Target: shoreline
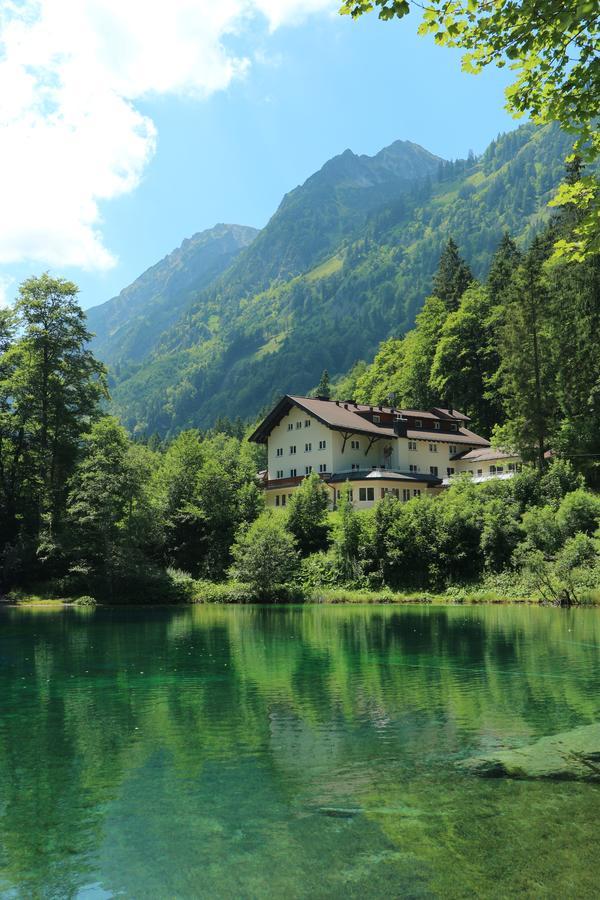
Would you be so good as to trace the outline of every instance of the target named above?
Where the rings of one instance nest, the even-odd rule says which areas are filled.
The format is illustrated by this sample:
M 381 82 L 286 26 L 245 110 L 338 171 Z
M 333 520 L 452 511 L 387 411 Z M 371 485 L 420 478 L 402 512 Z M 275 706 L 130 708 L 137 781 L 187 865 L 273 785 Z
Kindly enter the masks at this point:
M 599 602 L 575 603 L 568 606 L 550 602 L 542 598 L 524 597 L 497 597 L 474 594 L 462 597 L 449 596 L 442 594 L 403 594 L 385 591 L 379 592 L 365 592 L 338 589 L 329 591 L 316 591 L 314 596 L 301 599 L 291 598 L 262 600 L 255 598 L 221 599 L 197 596 L 188 602 L 140 603 L 133 602 L 80 604 L 77 599 L 35 596 L 8 599 L 0 596 L 0 609 L 26 609 L 47 611 L 69 609 L 88 612 L 98 608 L 187 608 L 195 606 L 353 606 L 441 606 L 449 607 L 464 606 L 534 606 L 559 609 L 572 608 L 600 608 Z

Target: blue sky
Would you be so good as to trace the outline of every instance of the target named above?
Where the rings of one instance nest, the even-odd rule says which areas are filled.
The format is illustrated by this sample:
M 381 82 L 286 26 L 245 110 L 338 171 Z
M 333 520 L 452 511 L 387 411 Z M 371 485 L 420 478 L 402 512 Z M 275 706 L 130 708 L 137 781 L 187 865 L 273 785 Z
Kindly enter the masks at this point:
M 89 306 L 107 300 L 190 235 L 221 221 L 263 226 L 284 195 L 334 155 L 348 147 L 358 153 L 372 154 L 398 138 L 411 140 L 448 159 L 481 152 L 495 135 L 517 125 L 504 111 L 503 91 L 509 75 L 494 70 L 475 77 L 461 72 L 459 55 L 416 35 L 417 17 L 412 14 L 403 22 L 381 23 L 372 14 L 356 22 L 332 14 L 329 0 L 313 0 L 314 13 L 299 19 L 293 0 L 278 8 L 276 0 L 256 0 L 260 9 L 241 26 L 212 22 L 212 38 L 200 18 L 197 24 L 203 58 L 194 60 L 194 34 L 187 19 L 166 38 L 165 59 L 160 59 L 163 24 L 155 21 L 147 43 L 157 51 L 124 67 L 131 37 L 122 19 L 115 30 L 110 20 L 116 0 L 79 0 L 93 11 L 73 26 L 72 43 L 89 40 L 91 49 L 73 62 L 73 72 L 57 73 L 65 86 L 59 98 L 51 95 L 48 115 L 40 119 L 39 128 L 56 127 L 56 111 L 70 127 L 50 133 L 49 146 L 56 135 L 56 152 L 32 186 L 26 167 L 35 165 L 30 154 L 31 138 L 22 125 L 31 99 L 24 86 L 22 107 L 7 123 L 14 146 L 11 191 L 31 194 L 27 215 L 16 209 L 14 229 L 0 227 L 0 284 L 10 299 L 20 279 L 45 269 L 74 279 L 80 285 L 82 305 Z M 108 47 L 116 30 L 120 41 L 118 66 L 97 41 L 96 27 L 108 28 Z M 47 41 L 62 24 L 49 18 L 39 25 Z M 45 68 L 36 85 L 37 94 L 55 82 Z M 107 71 L 112 92 L 99 95 L 96 84 Z M 100 27 L 94 17 L 103 4 L 108 6 Z M 177 78 L 173 77 L 173 60 L 183 59 Z M 11 44 L 5 41 L 5 61 L 10 59 Z M 25 55 L 16 61 L 30 66 Z

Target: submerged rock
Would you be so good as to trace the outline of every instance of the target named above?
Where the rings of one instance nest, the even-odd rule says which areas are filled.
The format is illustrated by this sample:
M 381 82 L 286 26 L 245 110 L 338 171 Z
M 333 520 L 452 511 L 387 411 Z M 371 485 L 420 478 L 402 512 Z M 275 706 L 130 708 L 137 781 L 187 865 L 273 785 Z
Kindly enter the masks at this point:
M 483 777 L 502 777 L 540 779 L 600 781 L 600 723 L 542 738 L 533 744 L 522 748 L 497 752 L 467 759 L 458 764 L 466 773 Z

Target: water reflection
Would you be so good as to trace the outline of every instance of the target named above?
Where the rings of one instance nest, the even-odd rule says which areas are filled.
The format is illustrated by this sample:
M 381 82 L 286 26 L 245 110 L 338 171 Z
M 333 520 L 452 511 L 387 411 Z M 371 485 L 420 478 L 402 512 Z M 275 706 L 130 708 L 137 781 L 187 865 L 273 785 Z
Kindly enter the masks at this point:
M 598 719 L 600 700 L 600 616 L 596 610 L 562 611 L 532 608 L 198 607 L 187 609 L 101 609 L 91 615 L 5 610 L 0 614 L 0 895 L 33 897 L 108 896 L 334 896 L 498 896 L 499 882 L 507 894 L 592 895 L 600 870 L 592 850 L 599 788 L 593 786 L 474 781 L 457 775 L 453 763 L 469 753 L 501 745 L 513 745 Z

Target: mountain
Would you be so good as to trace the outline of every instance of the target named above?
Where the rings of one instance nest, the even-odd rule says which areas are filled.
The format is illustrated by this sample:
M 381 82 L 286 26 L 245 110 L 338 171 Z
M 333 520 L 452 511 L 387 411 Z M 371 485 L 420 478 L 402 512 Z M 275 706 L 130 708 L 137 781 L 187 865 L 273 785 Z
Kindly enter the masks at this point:
M 447 162 L 410 143 L 397 142 L 373 157 L 356 156 L 349 150 L 325 164 L 322 169 L 285 197 L 270 222 L 220 277 L 196 293 L 174 322 L 161 335 L 146 358 L 116 375 L 112 389 L 115 410 L 132 430 L 169 434 L 183 427 L 211 425 L 221 415 L 251 419 L 276 396 L 288 391 L 305 392 L 316 384 L 324 367 L 333 375 L 347 371 L 357 359 L 371 358 L 381 340 L 408 330 L 428 293 L 443 244 L 451 234 L 477 277 L 485 277 L 492 254 L 506 229 L 525 245 L 550 215 L 546 205 L 563 174 L 563 161 L 570 148 L 569 138 L 550 126 L 540 130 L 528 124 L 492 142 L 481 158 Z
M 140 361 L 154 346 L 159 336 L 174 323 L 199 290 L 207 286 L 225 271 L 238 254 L 256 238 L 259 230 L 245 226 L 220 224 L 184 240 L 182 245 L 144 273 L 116 297 L 87 311 L 88 325 L 95 336 L 92 345 L 97 356 L 111 366 Z

